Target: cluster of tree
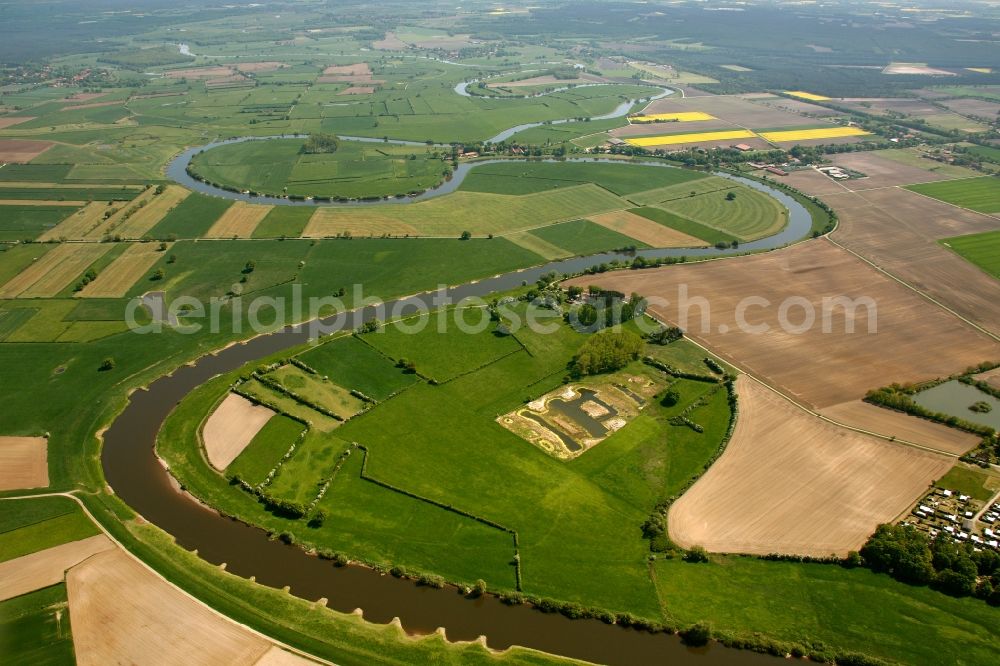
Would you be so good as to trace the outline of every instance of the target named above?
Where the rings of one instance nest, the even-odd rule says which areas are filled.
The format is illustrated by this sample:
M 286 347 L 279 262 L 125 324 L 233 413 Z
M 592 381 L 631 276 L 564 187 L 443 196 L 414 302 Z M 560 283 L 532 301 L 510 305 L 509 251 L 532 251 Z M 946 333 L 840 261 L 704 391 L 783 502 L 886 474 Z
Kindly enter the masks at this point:
M 97 272 L 93 268 L 89 268 L 79 282 L 75 285 L 74 292 L 78 292 L 82 290 L 90 283 L 97 278 Z
M 645 336 L 648 341 L 654 344 L 661 345 L 667 345 L 683 338 L 684 336 L 683 330 L 675 326 L 661 326 L 661 327 Z
M 626 366 L 630 362 L 638 358 L 643 346 L 643 341 L 638 335 L 630 331 L 622 330 L 607 330 L 592 335 L 586 340 L 572 360 L 570 368 L 572 376 L 577 377 L 614 371 Z
M 947 534 L 941 534 L 933 540 L 913 526 L 882 524 L 859 551 L 864 564 L 876 572 L 884 572 L 903 582 L 918 585 L 927 585 L 953 596 L 975 596 L 985 599 L 992 605 L 1000 605 L 1000 554 L 988 549 L 975 550 L 971 543 L 957 544 Z
M 611 290 L 605 290 L 599 287 L 590 286 L 587 300 L 565 313 L 565 318 L 575 329 L 592 331 L 610 327 L 627 322 L 642 314 L 645 310 L 645 300 L 638 294 L 634 293 L 626 300 L 624 293 Z
M 336 152 L 339 146 L 339 140 L 335 135 L 331 134 L 315 133 L 317 134 L 311 134 L 304 144 L 301 150 L 301 154 L 326 154 Z

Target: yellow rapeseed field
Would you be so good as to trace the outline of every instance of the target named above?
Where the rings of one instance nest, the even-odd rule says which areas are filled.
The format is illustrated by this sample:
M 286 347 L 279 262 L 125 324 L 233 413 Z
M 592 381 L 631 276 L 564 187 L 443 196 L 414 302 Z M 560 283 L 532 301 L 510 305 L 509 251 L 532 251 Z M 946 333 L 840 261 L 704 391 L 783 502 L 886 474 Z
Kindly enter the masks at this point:
M 826 96 L 810 93 L 802 91 L 784 91 L 789 95 L 799 98 L 807 100 L 816 101 L 820 101 L 829 100 L 830 98 Z
M 644 147 L 690 143 L 728 140 L 733 139 L 753 138 L 757 135 L 747 130 L 727 130 L 712 132 L 700 132 L 632 138 L 626 139 L 627 143 L 635 146 Z
M 677 112 L 675 113 L 649 114 L 650 115 L 642 114 L 629 118 L 629 121 L 633 123 L 651 123 L 659 121 L 671 121 L 686 122 L 712 120 L 717 119 L 708 113 L 700 112 Z
M 824 139 L 867 135 L 871 133 L 859 128 L 853 127 L 830 127 L 828 128 L 809 129 L 766 132 L 760 133 L 760 136 L 768 141 L 776 143 L 817 139 Z

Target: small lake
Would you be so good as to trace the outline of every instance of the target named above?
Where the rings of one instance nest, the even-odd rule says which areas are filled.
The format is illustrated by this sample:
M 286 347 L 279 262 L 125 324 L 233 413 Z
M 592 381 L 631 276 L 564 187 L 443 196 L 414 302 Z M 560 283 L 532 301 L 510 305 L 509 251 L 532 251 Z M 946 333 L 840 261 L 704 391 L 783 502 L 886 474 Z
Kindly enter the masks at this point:
M 949 414 L 970 422 L 992 427 L 1000 430 L 1000 400 L 958 380 L 952 380 L 918 393 L 914 397 L 914 401 L 918 404 L 932 410 Z M 968 408 L 976 402 L 983 402 L 992 406 L 992 411 L 986 413 L 976 412 Z

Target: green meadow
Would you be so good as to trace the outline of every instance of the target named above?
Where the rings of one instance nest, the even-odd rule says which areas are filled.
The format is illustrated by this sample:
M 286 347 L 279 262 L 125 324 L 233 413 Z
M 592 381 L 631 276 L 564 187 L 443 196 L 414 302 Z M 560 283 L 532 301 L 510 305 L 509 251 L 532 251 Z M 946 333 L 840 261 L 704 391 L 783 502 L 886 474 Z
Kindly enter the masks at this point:
M 1000 179 L 992 176 L 978 177 L 911 185 L 906 188 L 913 191 L 957 206 L 984 213 L 993 213 L 1000 212 Z
M 938 241 L 994 277 L 1000 280 L 1000 230 L 950 238 Z
M 426 189 L 438 184 L 449 167 L 436 151 L 419 147 L 340 140 L 336 152 L 313 154 L 303 153 L 304 139 L 274 139 L 266 141 L 250 141 L 225 145 L 200 153 L 192 160 L 189 169 L 203 180 L 242 190 L 251 190 L 262 194 L 358 198 L 391 196 Z
M 65 585 L 62 583 L 0 602 L 0 652 L 4 657 L 4 663 L 19 666 L 34 666 L 42 664 L 47 666 L 72 665 L 76 663 L 72 638 L 71 626 Z

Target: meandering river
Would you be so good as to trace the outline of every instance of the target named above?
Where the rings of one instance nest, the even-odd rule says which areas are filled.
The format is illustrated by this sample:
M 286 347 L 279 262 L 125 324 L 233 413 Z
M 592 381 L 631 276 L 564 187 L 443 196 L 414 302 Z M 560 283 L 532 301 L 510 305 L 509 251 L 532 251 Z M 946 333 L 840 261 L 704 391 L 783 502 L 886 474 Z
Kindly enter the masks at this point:
M 684 646 L 676 636 L 634 630 L 591 620 L 570 620 L 558 614 L 546 614 L 525 606 L 509 606 L 490 596 L 467 600 L 452 588 L 433 589 L 357 566 L 339 567 L 278 541 L 270 540 L 263 530 L 224 517 L 178 492 L 154 451 L 157 433 L 176 404 L 205 381 L 244 364 L 306 342 L 308 334 L 304 327 L 290 327 L 225 349 L 181 367 L 131 395 L 128 404 L 105 433 L 102 460 L 106 479 L 115 492 L 143 517 L 173 535 L 180 546 L 198 550 L 199 556 L 212 564 L 226 563 L 230 572 L 276 588 L 289 586 L 292 594 L 311 600 L 326 597 L 331 608 L 346 612 L 361 608 L 369 621 L 384 623 L 398 616 L 407 632 L 425 634 L 443 626 L 451 640 L 472 640 L 484 634 L 490 647 L 498 649 L 519 645 L 579 659 L 610 664 L 662 663 L 699 665 L 732 664 L 747 666 L 773 663 L 773 658 L 746 651 L 731 650 L 718 645 L 695 649 Z M 755 181 L 719 173 L 777 198 L 788 210 L 788 224 L 777 234 L 742 246 L 738 251 L 711 248 L 643 250 L 639 253 L 648 257 L 681 256 L 714 256 L 774 248 L 805 238 L 812 227 L 809 212 L 787 194 Z M 629 255 L 607 253 L 559 261 L 454 287 L 448 292 L 455 300 L 513 288 L 549 272 L 569 273 Z M 206 192 L 205 184 L 186 176 L 185 165 L 202 148 L 189 149 L 171 164 L 168 174 L 183 185 L 209 194 L 282 205 L 317 205 L 278 198 L 250 197 L 213 189 Z M 452 179 L 424 197 L 441 196 L 456 189 L 471 169 L 493 161 L 461 164 Z M 348 330 L 375 316 L 372 308 L 353 312 L 342 325 Z M 431 295 L 415 295 L 396 302 L 430 301 Z M 392 205 L 394 199 L 353 205 Z M 675 168 L 656 162 L 647 163 L 664 168 Z

